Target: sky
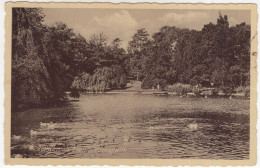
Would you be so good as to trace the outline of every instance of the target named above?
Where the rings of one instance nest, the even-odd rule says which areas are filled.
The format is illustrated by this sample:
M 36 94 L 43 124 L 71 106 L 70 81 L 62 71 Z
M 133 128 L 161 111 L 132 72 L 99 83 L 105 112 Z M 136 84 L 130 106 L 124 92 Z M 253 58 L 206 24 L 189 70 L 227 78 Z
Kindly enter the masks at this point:
M 87 39 L 94 34 L 104 33 L 110 41 L 118 37 L 122 40 L 121 45 L 123 48 L 127 48 L 127 45 L 136 31 L 141 28 L 145 28 L 151 36 L 154 32 L 158 32 L 161 27 L 166 26 L 175 26 L 181 28 L 186 28 L 198 30 L 201 30 L 205 24 L 211 23 L 216 23 L 220 11 L 222 15 L 227 15 L 230 25 L 231 26 L 245 22 L 250 25 L 250 11 L 246 10 L 208 10 L 202 9 L 198 10 L 180 9 L 101 9 L 65 8 L 44 8 L 43 11 L 45 15 L 45 24 L 50 25 L 55 24 L 55 22 L 64 22 L 68 27 L 73 29 L 75 33 L 79 33 Z

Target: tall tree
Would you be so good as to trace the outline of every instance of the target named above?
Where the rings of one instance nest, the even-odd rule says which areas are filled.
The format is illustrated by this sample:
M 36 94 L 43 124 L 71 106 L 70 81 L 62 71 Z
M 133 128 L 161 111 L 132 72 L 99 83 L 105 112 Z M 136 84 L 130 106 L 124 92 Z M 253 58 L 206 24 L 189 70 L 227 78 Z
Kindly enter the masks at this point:
M 150 52 L 150 47 L 151 41 L 148 32 L 143 28 L 138 30 L 137 30 L 132 39 L 129 43 L 128 48 L 128 53 L 130 58 L 129 61 L 130 70 L 130 74 L 136 76 L 137 78 L 137 80 L 139 80 L 145 77 L 146 73 L 145 62 L 148 61 L 148 56 Z
M 45 27 L 42 24 L 44 17 L 41 9 L 31 8 L 13 8 L 12 13 L 13 24 L 12 27 L 12 92 L 12 105 L 14 109 L 21 104 L 28 106 L 29 105 L 38 105 L 47 100 L 52 96 L 52 94 L 49 81 L 50 77 L 46 68 L 41 58 L 43 57 L 43 52 L 42 38 L 45 31 Z
M 46 54 L 44 62 L 47 68 L 50 75 L 50 80 L 55 99 L 58 99 L 63 96 L 65 90 L 69 90 L 71 83 L 74 78 L 76 66 L 75 65 L 75 59 L 84 53 L 78 53 L 78 46 L 72 45 L 77 37 L 76 36 L 71 29 L 70 29 L 63 23 L 57 23 L 49 28 L 45 35 L 44 39 L 45 53 Z

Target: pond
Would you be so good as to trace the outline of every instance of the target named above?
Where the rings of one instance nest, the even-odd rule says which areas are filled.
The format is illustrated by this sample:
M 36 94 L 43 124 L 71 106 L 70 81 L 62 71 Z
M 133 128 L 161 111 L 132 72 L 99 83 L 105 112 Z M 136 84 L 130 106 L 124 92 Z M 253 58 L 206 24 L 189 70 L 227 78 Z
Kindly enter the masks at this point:
M 44 109 L 32 109 L 25 111 L 12 113 L 11 130 L 11 157 L 17 157 L 40 158 L 159 158 L 172 159 L 176 158 L 213 159 L 222 159 L 233 160 L 249 159 L 249 115 L 250 109 L 249 100 L 243 99 L 193 98 L 183 98 L 175 96 L 164 96 L 125 94 L 88 94 L 80 96 L 79 101 L 70 102 L 67 106 Z

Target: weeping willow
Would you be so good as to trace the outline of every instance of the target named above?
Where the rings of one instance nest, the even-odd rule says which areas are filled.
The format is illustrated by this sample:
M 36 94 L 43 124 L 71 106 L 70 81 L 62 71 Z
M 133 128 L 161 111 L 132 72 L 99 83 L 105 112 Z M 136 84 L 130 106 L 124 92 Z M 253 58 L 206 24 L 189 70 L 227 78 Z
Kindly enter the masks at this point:
M 122 68 L 118 66 L 113 66 L 112 68 L 108 67 L 99 68 L 95 70 L 94 74 L 92 75 L 89 74 L 84 72 L 79 76 L 75 77 L 71 87 L 81 91 L 94 92 L 92 93 L 99 92 L 104 92 L 109 90 L 112 89 L 124 88 L 126 85 L 126 76 L 123 72 Z

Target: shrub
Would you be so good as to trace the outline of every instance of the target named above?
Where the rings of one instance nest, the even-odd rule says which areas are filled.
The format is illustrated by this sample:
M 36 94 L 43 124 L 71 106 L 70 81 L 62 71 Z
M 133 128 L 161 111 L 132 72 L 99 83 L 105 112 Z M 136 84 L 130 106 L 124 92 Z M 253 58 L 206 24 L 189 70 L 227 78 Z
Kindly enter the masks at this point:
M 167 85 L 167 81 L 163 79 L 159 79 L 155 77 L 148 75 L 143 79 L 141 87 L 143 88 L 141 89 L 150 89 L 157 86 L 158 84 L 160 85 L 160 89 L 164 90 L 165 89 Z
M 243 93 L 246 94 L 244 95 L 248 97 L 249 95 L 250 97 L 250 86 L 240 86 L 238 87 L 234 90 L 238 93 Z
M 175 92 L 176 90 L 177 95 L 184 95 L 188 93 L 188 92 L 192 92 L 192 86 L 191 85 L 183 84 L 177 84 L 176 87 Z
M 80 94 L 78 90 L 79 89 L 73 88 L 71 90 L 70 96 L 74 98 L 79 98 L 80 96 Z
M 167 87 L 167 91 L 172 92 L 176 92 L 178 96 L 179 95 L 185 95 L 189 92 L 194 92 L 192 93 L 198 94 L 200 91 L 198 87 L 195 87 L 191 85 L 187 84 L 184 84 L 179 83 L 172 85 L 168 85 Z

